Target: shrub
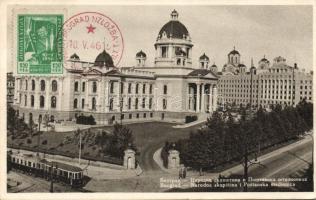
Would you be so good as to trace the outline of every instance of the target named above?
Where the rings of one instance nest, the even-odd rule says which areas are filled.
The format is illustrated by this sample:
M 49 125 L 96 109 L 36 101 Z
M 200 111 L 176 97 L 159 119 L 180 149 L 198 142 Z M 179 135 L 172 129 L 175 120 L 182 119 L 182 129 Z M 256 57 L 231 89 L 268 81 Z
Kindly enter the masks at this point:
M 85 116 L 83 115 L 76 118 L 76 123 L 78 124 L 91 125 L 95 125 L 96 123 L 94 117 L 92 115 L 88 116 Z
M 186 116 L 185 119 L 185 123 L 189 123 L 197 120 L 198 118 L 198 117 L 194 115 L 192 116 Z
M 32 140 L 31 139 L 27 139 L 27 144 L 31 144 L 32 142 Z
M 43 140 L 45 141 L 42 141 L 42 145 L 47 145 L 47 140 Z

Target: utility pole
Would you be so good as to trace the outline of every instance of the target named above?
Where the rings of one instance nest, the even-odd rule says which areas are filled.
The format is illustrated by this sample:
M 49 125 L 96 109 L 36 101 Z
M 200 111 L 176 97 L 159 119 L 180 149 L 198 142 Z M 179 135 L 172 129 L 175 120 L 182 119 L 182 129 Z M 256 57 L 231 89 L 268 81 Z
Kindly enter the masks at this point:
M 51 178 L 50 191 L 52 194 L 54 192 L 53 185 L 53 180 L 54 182 L 53 177 L 53 160 L 51 163 L 51 173 L 50 174 Z
M 245 148 L 246 150 L 245 149 L 244 160 L 244 181 L 245 179 L 243 191 L 246 192 L 247 192 L 248 176 L 248 166 L 249 168 L 248 163 L 248 156 L 247 147 Z

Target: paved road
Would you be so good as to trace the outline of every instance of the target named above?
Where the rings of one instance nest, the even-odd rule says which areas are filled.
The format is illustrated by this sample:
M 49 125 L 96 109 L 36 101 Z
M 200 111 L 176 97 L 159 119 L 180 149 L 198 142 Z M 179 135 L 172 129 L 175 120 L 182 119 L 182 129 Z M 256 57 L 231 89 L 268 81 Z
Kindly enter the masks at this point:
M 138 158 L 139 163 L 142 169 L 145 173 L 157 173 L 158 171 L 163 172 L 153 159 L 153 156 L 155 152 L 156 151 L 161 147 L 163 147 L 166 141 L 176 141 L 179 139 L 187 138 L 189 135 L 190 131 L 195 130 L 201 125 L 199 125 L 193 126 L 189 128 L 181 129 L 172 128 L 174 124 L 170 124 L 164 126 L 163 132 L 155 137 L 155 139 L 150 141 L 150 142 L 145 144 L 141 148 L 141 152 Z M 151 134 L 152 130 L 148 128 L 148 134 Z
M 312 153 L 313 143 L 311 138 L 305 138 L 306 142 L 301 143 L 301 144 L 294 147 L 295 148 L 290 148 L 285 151 L 281 153 L 278 153 L 260 162 L 263 165 L 254 165 L 250 166 L 249 171 L 249 177 L 262 178 L 260 177 L 271 178 L 286 178 L 292 176 L 297 176 L 301 175 L 306 168 L 308 168 L 309 163 L 312 163 Z M 234 173 L 235 174 L 243 175 L 243 170 L 241 169 Z

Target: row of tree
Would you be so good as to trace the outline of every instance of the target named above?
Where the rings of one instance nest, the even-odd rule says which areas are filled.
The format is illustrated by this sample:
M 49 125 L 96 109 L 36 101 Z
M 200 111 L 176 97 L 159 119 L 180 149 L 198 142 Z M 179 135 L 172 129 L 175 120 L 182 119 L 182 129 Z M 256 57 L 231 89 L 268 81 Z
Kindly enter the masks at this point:
M 268 112 L 261 108 L 249 119 L 246 110 L 242 110 L 242 115 L 240 120 L 236 121 L 230 113 L 224 113 L 214 112 L 212 116 L 207 122 L 207 128 L 201 129 L 191 133 L 189 138 L 177 141 L 175 147 L 180 153 L 181 162 L 186 165 L 200 171 L 209 169 L 213 169 L 220 165 L 236 161 L 240 161 L 245 153 L 259 154 L 261 150 L 292 140 L 298 139 L 300 135 L 313 128 L 313 105 L 303 100 L 295 107 L 290 106 L 282 108 L 279 104 L 273 107 L 272 111 Z M 171 147 L 170 143 L 167 143 L 163 150 L 168 151 Z

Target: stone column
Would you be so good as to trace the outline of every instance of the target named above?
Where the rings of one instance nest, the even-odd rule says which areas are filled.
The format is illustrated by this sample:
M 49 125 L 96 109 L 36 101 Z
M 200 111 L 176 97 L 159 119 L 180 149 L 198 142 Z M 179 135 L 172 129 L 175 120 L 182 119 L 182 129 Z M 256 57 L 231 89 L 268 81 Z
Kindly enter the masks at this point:
M 187 88 L 186 93 L 186 111 L 189 111 L 190 105 L 189 106 L 190 100 L 190 87 L 188 82 L 187 85 L 186 90 Z
M 46 83 L 45 88 L 45 103 L 44 107 L 46 110 L 50 109 L 50 96 L 49 94 L 51 90 L 51 87 L 50 80 L 51 82 L 50 78 L 45 78 L 47 79 L 44 79 Z
M 200 88 L 201 84 L 199 83 L 196 84 L 197 86 L 196 101 L 196 112 L 199 112 L 200 110 Z
M 135 151 L 131 149 L 128 149 L 124 151 L 124 167 L 127 169 L 134 169 L 136 168 Z
M 89 81 L 87 78 L 85 85 L 85 106 L 84 110 L 89 110 Z
M 214 102 L 212 100 L 213 96 L 212 94 L 213 90 L 212 92 L 213 88 L 211 84 L 209 86 L 209 112 L 212 113 L 213 109 L 212 103 Z
M 205 84 L 201 84 L 202 86 L 201 101 L 201 112 L 205 112 Z
M 96 102 L 97 100 L 96 109 L 97 107 L 96 111 L 98 112 L 101 112 L 102 110 L 102 97 L 101 93 L 102 94 L 101 90 L 101 86 L 102 82 L 99 78 L 97 81 L 97 90 L 96 95 L 97 93 Z
M 39 109 L 40 105 L 40 80 L 38 76 L 35 80 L 35 86 L 34 101 L 34 107 L 35 109 Z
M 110 86 L 109 80 L 105 80 L 105 102 L 104 109 L 105 107 L 105 112 L 109 112 L 109 95 L 110 97 L 109 92 L 109 84 Z
M 56 80 L 59 80 L 57 81 L 58 97 L 56 98 L 57 100 L 57 106 L 58 110 L 60 110 L 61 112 L 62 108 L 63 94 L 63 82 L 64 78 L 62 77 Z
M 213 111 L 216 111 L 217 107 L 217 88 L 215 85 L 213 88 Z

